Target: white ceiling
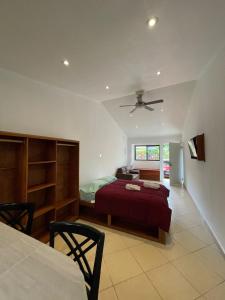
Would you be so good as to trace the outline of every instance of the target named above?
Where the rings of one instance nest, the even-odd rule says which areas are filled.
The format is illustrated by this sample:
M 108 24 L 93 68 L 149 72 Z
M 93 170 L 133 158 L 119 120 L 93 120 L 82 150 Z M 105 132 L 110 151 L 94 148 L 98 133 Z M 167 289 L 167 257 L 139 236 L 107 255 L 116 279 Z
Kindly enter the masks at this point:
M 196 79 L 209 60 L 222 44 L 225 36 L 225 0 L 220 0 L 0 0 L 0 67 L 10 69 L 32 78 L 67 89 L 91 99 L 98 101 L 116 98 L 126 95 L 133 94 L 135 90 L 142 88 L 149 90 Z M 159 22 L 155 28 L 150 31 L 145 21 L 152 15 L 159 16 Z M 63 58 L 67 58 L 72 64 L 68 69 L 61 64 Z M 155 76 L 156 70 L 161 70 L 161 77 Z M 104 90 L 106 85 L 110 86 L 109 91 Z M 147 117 L 153 118 L 153 114 L 147 114 L 146 110 Z M 174 126 L 174 131 L 176 131 L 179 121 Z
M 128 112 L 132 110 L 132 107 L 119 108 L 120 105 L 129 104 L 136 104 L 136 96 L 132 95 L 116 99 L 105 101 L 103 103 L 106 108 L 126 134 L 129 137 L 144 137 L 174 135 L 180 134 L 183 127 L 185 118 L 195 85 L 196 81 L 192 81 L 157 89 L 150 92 L 146 92 L 142 99 L 145 101 L 150 101 L 160 99 L 164 99 L 164 103 L 160 104 L 156 104 L 151 106 L 155 110 L 152 112 L 143 108 L 137 109 L 133 114 L 131 118 Z

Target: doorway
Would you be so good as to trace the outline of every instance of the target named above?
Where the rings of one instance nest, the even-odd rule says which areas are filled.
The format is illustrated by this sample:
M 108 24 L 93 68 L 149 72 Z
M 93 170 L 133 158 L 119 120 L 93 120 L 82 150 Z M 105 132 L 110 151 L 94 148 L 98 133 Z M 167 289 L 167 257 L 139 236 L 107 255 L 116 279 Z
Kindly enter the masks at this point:
M 184 181 L 184 151 L 183 147 L 181 143 L 169 143 L 170 163 L 170 185 L 183 185 Z

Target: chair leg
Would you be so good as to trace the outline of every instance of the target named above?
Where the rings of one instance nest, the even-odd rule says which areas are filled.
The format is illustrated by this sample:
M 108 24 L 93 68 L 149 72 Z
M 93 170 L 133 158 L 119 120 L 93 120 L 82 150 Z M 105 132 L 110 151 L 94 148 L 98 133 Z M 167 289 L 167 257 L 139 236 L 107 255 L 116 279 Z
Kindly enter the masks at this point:
M 111 226 L 112 220 L 111 214 L 108 214 L 107 217 L 107 222 L 108 226 Z

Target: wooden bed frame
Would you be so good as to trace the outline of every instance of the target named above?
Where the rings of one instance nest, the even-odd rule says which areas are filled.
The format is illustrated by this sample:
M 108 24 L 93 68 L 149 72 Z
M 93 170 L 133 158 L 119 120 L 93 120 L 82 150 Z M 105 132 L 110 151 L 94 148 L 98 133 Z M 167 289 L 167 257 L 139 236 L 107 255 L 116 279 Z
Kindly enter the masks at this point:
M 158 234 L 156 237 L 151 235 L 148 233 L 134 227 L 127 223 L 117 224 L 113 221 L 113 216 L 110 214 L 104 217 L 107 217 L 106 220 L 101 220 L 95 215 L 94 210 L 95 203 L 91 203 L 83 200 L 80 200 L 80 218 L 87 221 L 103 226 L 109 227 L 113 229 L 128 233 L 153 241 L 163 244 L 166 244 L 166 232 L 159 228 L 157 228 L 158 232 Z M 86 208 L 84 209 L 92 214 L 83 214 L 81 211 L 82 208 Z

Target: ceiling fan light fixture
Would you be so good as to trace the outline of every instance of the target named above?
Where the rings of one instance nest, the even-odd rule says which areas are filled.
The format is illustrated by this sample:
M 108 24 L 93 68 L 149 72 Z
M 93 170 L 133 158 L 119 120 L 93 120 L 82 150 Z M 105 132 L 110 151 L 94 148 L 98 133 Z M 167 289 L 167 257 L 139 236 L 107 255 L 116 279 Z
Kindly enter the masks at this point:
M 157 71 L 156 75 L 157 74 L 158 77 L 159 75 L 160 77 L 161 71 Z

